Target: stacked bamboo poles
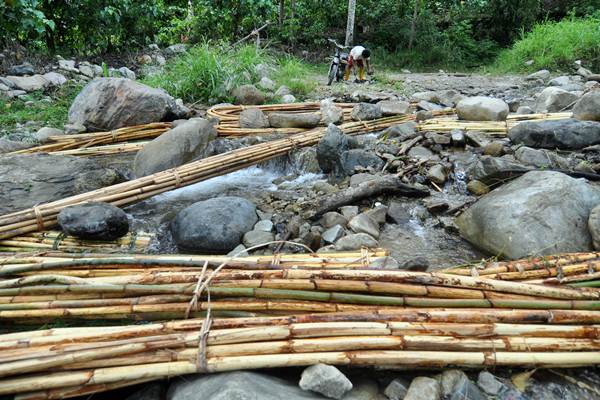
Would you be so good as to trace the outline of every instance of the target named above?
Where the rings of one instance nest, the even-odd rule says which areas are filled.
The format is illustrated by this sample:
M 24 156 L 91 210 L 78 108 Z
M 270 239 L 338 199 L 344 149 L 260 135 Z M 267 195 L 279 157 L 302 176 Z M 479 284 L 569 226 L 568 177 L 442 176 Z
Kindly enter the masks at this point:
M 117 252 L 121 253 L 125 252 L 142 253 L 146 251 L 151 241 L 152 237 L 144 232 L 130 233 L 116 240 L 110 241 L 85 240 L 70 236 L 58 231 L 46 231 L 42 232 L 37 232 L 11 238 L 11 239 L 0 240 L 0 252 L 24 252 L 50 250 L 62 251 L 67 253 L 74 252 Z
M 52 154 L 75 155 L 91 155 L 119 153 L 139 150 L 143 144 L 148 142 L 138 142 L 143 139 L 148 139 L 157 137 L 171 128 L 172 124 L 167 122 L 159 122 L 122 128 L 107 132 L 100 132 L 83 134 L 52 136 L 49 139 L 52 143 L 8 153 L 8 155 L 21 154 L 30 154 L 40 152 Z M 113 144 L 122 142 L 136 142 L 117 145 Z
M 85 328 L 65 328 L 0 335 L 0 394 L 16 394 L 15 399 L 54 399 L 104 391 L 119 385 L 130 385 L 138 382 L 200 372 L 209 373 L 242 369 L 311 365 L 319 362 L 337 365 L 420 368 L 440 368 L 450 366 L 485 368 L 497 366 L 569 367 L 600 364 L 599 325 L 566 325 L 553 320 L 547 325 L 532 324 L 526 315 L 516 313 L 506 314 L 512 322 L 500 322 L 502 318 L 499 312 L 474 311 L 456 320 L 455 311 L 423 310 L 419 312 L 392 311 L 379 314 L 358 312 L 285 317 L 221 319 L 213 320 L 206 338 L 206 345 L 199 349 L 200 333 L 205 321 L 197 319 L 156 324 Z
M 561 113 L 527 114 L 528 115 L 509 115 L 505 121 L 472 121 L 458 120 L 456 116 L 435 118 L 420 122 L 417 127 L 421 131 L 432 131 L 449 132 L 455 129 L 470 131 L 479 131 L 486 132 L 492 135 L 503 136 L 507 134 L 508 130 L 522 122 L 527 121 L 556 120 L 571 118 L 572 112 L 563 112 Z
M 326 132 L 326 128 L 322 127 L 281 139 L 246 147 L 203 159 L 168 170 L 119 184 L 44 204 L 0 217 L 0 240 L 27 233 L 44 230 L 56 225 L 56 217 L 63 208 L 92 201 L 106 202 L 118 206 L 125 206 L 171 190 L 235 171 L 286 154 L 291 150 L 316 144 Z M 392 125 L 407 121 L 413 117 L 390 117 L 369 121 L 350 122 L 339 126 L 347 134 L 365 133 L 382 130 Z

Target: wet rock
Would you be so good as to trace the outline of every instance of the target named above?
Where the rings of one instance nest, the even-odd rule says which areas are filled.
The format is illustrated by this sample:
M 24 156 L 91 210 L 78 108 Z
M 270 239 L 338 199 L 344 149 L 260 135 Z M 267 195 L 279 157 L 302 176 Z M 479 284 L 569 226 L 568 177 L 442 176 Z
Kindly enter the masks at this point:
M 336 174 L 340 173 L 339 159 L 341 154 L 349 149 L 348 137 L 336 126 L 330 123 L 325 134 L 319 142 L 317 146 L 317 158 L 320 168 L 324 173 L 328 173 L 332 172 Z
M 184 379 L 180 379 L 170 385 L 166 398 L 168 400 L 271 400 L 323 400 L 322 396 L 307 392 L 284 380 L 267 375 L 254 372 L 236 371 L 227 373 L 188 375 Z
M 265 115 L 263 111 L 258 108 L 250 108 L 242 111 L 239 118 L 240 127 L 243 128 L 258 129 L 267 128 L 270 126 L 268 117 Z
M 326 99 L 321 101 L 320 105 L 320 109 L 322 117 L 322 122 L 327 125 L 332 124 L 340 124 L 343 120 L 343 110 L 339 107 L 334 104 L 332 100 Z
M 258 87 L 264 90 L 271 91 L 275 90 L 275 82 L 273 81 L 269 78 L 265 76 L 263 76 L 258 83 Z
M 532 254 L 554 254 L 562 252 L 583 252 L 592 250 L 592 239 L 587 227 L 588 218 L 593 207 L 600 203 L 600 189 L 582 180 L 572 178 L 562 173 L 547 171 L 531 171 L 481 198 L 457 218 L 456 222 L 463 237 L 475 245 L 493 254 L 503 255 L 511 259 L 522 258 Z
M 265 98 L 263 94 L 253 85 L 242 85 L 235 89 L 232 94 L 235 99 L 235 104 L 248 105 L 259 105 L 265 103 Z
M 562 75 L 564 76 L 559 76 L 552 79 L 548 82 L 548 86 L 564 86 L 569 84 L 570 82 L 570 80 L 568 76 L 566 76 Z
M 387 218 L 391 221 L 396 224 L 404 224 L 408 223 L 411 218 L 411 216 L 406 208 L 403 204 L 396 201 L 391 201 L 388 208 L 387 213 Z
M 203 156 L 210 141 L 217 137 L 217 133 L 212 122 L 198 118 L 194 118 L 164 133 L 144 146 L 137 154 L 134 161 L 133 169 L 136 177 L 140 177 L 180 166 Z
M 527 106 L 521 106 L 517 109 L 516 114 L 523 115 L 530 114 L 534 114 L 535 112 L 531 107 Z
M 495 157 L 499 157 L 503 155 L 504 153 L 504 147 L 502 143 L 498 141 L 493 141 L 495 142 L 491 142 L 484 146 L 484 149 L 483 154 Z
M 382 116 L 382 112 L 381 107 L 375 104 L 365 103 L 359 103 L 352 109 L 351 118 L 356 121 L 366 121 L 381 118 Z
M 16 88 L 27 92 L 39 90 L 42 90 L 50 86 L 50 82 L 41 75 L 37 74 L 32 76 L 7 76 L 6 79 L 12 82 Z
M 561 88 L 555 87 L 548 87 L 542 91 L 536 100 L 535 106 L 535 110 L 537 113 L 558 112 L 562 111 L 571 105 L 577 100 L 578 96 Z
M 24 62 L 24 63 L 10 67 L 8 70 L 8 75 L 22 76 L 27 75 L 34 75 L 35 71 L 33 65 L 28 62 Z
M 521 162 L 526 165 L 531 165 L 540 168 L 546 168 L 551 167 L 561 169 L 568 169 L 570 164 L 568 159 L 562 157 L 551 151 L 543 149 L 535 149 L 524 146 L 521 146 L 515 153 L 515 157 Z
M 410 149 L 408 153 L 410 157 L 422 160 L 431 160 L 437 158 L 437 156 L 435 156 L 431 150 L 421 146 L 415 146 Z
M 455 129 L 451 131 L 451 141 L 454 147 L 464 147 L 466 143 L 466 137 L 464 131 L 457 129 Z
M 481 181 L 487 185 L 497 183 L 515 175 L 523 171 L 527 171 L 528 168 L 507 158 L 494 157 L 488 156 L 482 156 L 477 162 L 469 167 L 467 171 L 468 176 L 472 179 Z
M 128 126 L 138 125 L 167 120 L 177 119 L 181 110 L 174 99 L 161 89 L 156 89 L 128 79 L 120 78 L 97 78 L 87 84 L 74 100 L 69 110 L 68 117 L 68 124 L 77 124 L 85 126 L 88 131 L 106 131 Z
M 285 113 L 271 113 L 269 116 L 269 122 L 271 127 L 278 128 L 301 128 L 310 129 L 315 127 L 319 124 L 320 120 L 320 116 L 315 113 L 297 113 L 293 114 Z
M 335 212 L 326 212 L 321 218 L 321 225 L 325 228 L 330 228 L 336 226 L 334 225 L 339 225 L 346 226 L 348 219 L 339 213 Z
M 374 208 L 365 212 L 365 214 L 371 218 L 374 221 L 379 224 L 381 224 L 385 223 L 388 209 L 388 207 L 384 205 L 379 205 Z
M 288 94 L 283 96 L 282 95 L 281 102 L 284 104 L 289 104 L 294 103 L 297 101 L 296 97 L 290 94 Z
M 34 136 L 37 141 L 43 144 L 49 142 L 49 137 L 52 136 L 57 136 L 64 135 L 64 132 L 62 130 L 50 127 L 42 127 L 42 128 L 38 130 Z
M 431 181 L 439 185 L 441 185 L 445 182 L 447 178 L 445 170 L 443 166 L 439 164 L 436 164 L 430 168 L 427 174 L 427 178 Z
M 524 79 L 529 80 L 536 80 L 540 79 L 544 81 L 548 79 L 550 76 L 550 71 L 543 69 L 529 75 Z
M 509 106 L 502 100 L 494 98 L 481 96 L 476 96 L 463 99 L 456 105 L 456 111 L 459 119 L 475 121 L 501 121 L 505 120 L 509 112 Z
M 353 388 L 343 398 L 343 400 L 381 400 L 381 396 L 379 392 L 379 388 L 377 382 L 369 379 L 361 379 L 353 383 Z
M 261 220 L 254 225 L 254 230 L 262 231 L 266 232 L 270 232 L 272 231 L 274 226 L 273 222 L 267 219 L 265 220 Z
M 518 144 L 523 144 L 530 147 L 554 149 L 579 149 L 596 144 L 600 143 L 600 122 L 590 121 L 582 121 L 575 119 L 566 119 L 562 120 L 530 121 L 523 122 L 514 127 L 509 130 L 509 136 L 512 142 Z
M 238 197 L 219 197 L 195 203 L 179 212 L 170 227 L 176 244 L 182 249 L 189 251 L 227 253 L 237 246 L 245 233 L 251 230 L 258 220 L 256 213 L 256 206 L 248 200 Z
M 66 233 L 80 238 L 94 240 L 115 240 L 127 234 L 129 230 L 129 225 L 127 214 L 121 209 L 110 204 L 98 202 L 92 202 L 84 204 L 67 207 L 61 210 L 58 216 L 58 223 L 63 231 Z
M 245 233 L 243 237 L 243 244 L 248 248 L 250 248 L 262 244 L 269 242 L 274 241 L 275 237 L 274 234 L 269 231 L 259 230 L 252 230 Z
M 440 386 L 437 380 L 431 378 L 425 377 L 416 377 L 411 383 L 404 400 L 439 400 L 441 395 L 440 390 Z
M 406 380 L 401 378 L 397 378 L 390 382 L 384 391 L 384 395 L 390 400 L 403 400 L 408 392 L 409 382 Z
M 600 250 L 600 206 L 595 206 L 591 211 L 588 220 L 588 226 L 593 242 L 593 246 L 595 250 Z
M 406 122 L 398 125 L 394 125 L 384 130 L 382 136 L 389 138 L 387 139 L 397 138 L 401 142 L 412 139 L 419 135 L 417 131 L 416 132 L 417 124 L 414 122 Z
M 343 216 L 348 220 L 349 220 L 358 215 L 359 211 L 358 206 L 342 206 L 344 207 L 340 207 L 340 211 Z
M 480 196 L 489 193 L 490 189 L 486 184 L 478 180 L 472 180 L 467 184 L 467 188 L 469 192 L 475 195 Z
M 492 374 L 487 371 L 481 371 L 478 376 L 478 379 L 477 383 L 480 388 L 486 393 L 490 395 L 496 396 L 507 387 L 501 382 Z
M 446 210 L 450 207 L 449 206 L 448 202 L 441 198 L 434 197 L 430 197 L 423 200 L 423 203 L 427 210 L 431 213 L 438 213 L 442 211 Z
M 378 224 L 370 217 L 366 213 L 361 213 L 353 218 L 349 221 L 348 226 L 353 232 L 358 233 L 365 233 L 375 238 L 378 238 L 380 234 Z
M 294 150 L 290 153 L 293 167 L 298 171 L 301 171 L 305 173 L 313 173 L 317 174 L 321 173 L 321 169 L 318 162 L 317 157 L 317 152 L 315 147 L 308 147 Z
M 345 231 L 342 225 L 336 225 L 328 229 L 321 235 L 323 240 L 327 243 L 330 244 L 334 243 L 339 239 L 344 236 L 345 232 Z
M 449 399 L 453 395 L 455 388 L 460 381 L 465 378 L 468 379 L 468 378 L 463 371 L 455 369 L 449 370 L 444 370 L 440 376 L 439 376 L 442 398 Z
M 307 368 L 303 371 L 299 385 L 303 390 L 320 393 L 329 398 L 338 399 L 342 399 L 344 395 L 352 389 L 353 385 L 336 367 L 323 364 L 317 364 Z
M 369 235 L 365 233 L 356 233 L 358 234 L 353 234 L 340 238 L 335 244 L 335 249 L 338 251 L 344 251 L 355 250 L 363 248 L 374 248 L 378 247 L 378 243 L 376 239 Z
M 341 168 L 346 175 L 351 175 L 356 172 L 357 168 L 366 169 L 371 169 L 379 172 L 384 166 L 384 161 L 372 152 L 361 149 L 351 149 L 341 154 L 340 158 Z
M 577 102 L 573 108 L 573 117 L 580 120 L 600 121 L 600 91 L 593 91 L 583 95 Z
M 458 381 L 454 387 L 452 395 L 449 400 L 486 400 L 488 399 L 474 383 L 465 375 Z
M 409 113 L 410 103 L 400 100 L 384 100 L 377 103 L 381 110 L 383 116 L 388 116 L 408 114 Z

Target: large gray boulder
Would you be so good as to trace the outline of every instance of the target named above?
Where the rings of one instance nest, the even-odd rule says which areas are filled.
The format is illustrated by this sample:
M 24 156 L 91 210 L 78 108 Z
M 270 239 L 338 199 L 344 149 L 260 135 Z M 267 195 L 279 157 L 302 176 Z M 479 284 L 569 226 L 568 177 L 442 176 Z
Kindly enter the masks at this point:
M 580 120 L 600 121 L 600 91 L 593 91 L 583 95 L 579 100 L 578 100 L 573 109 L 573 117 Z
M 588 230 L 588 218 L 593 207 L 600 204 L 600 188 L 592 185 L 581 179 L 575 179 L 559 172 L 545 171 L 531 171 L 509 183 L 487 194 L 456 219 L 461 235 L 470 242 L 494 255 L 503 255 L 512 259 L 522 258 L 532 254 L 553 254 L 563 252 L 577 252 L 590 251 L 592 247 L 592 239 Z
M 470 97 L 460 100 L 455 108 L 459 119 L 475 121 L 501 121 L 505 120 L 509 112 L 509 106 L 503 100 L 484 96 L 478 96 L 474 97 Z
M 209 142 L 218 136 L 213 123 L 203 119 L 195 118 L 178 125 L 145 145 L 136 155 L 133 168 L 136 177 L 141 177 L 172 168 L 177 167 L 201 157 L 205 154 L 206 148 Z
M 323 396 L 302 390 L 296 385 L 275 377 L 254 372 L 240 371 L 215 374 L 186 376 L 185 379 L 178 380 L 169 387 L 166 398 L 168 400 L 279 400 L 283 399 L 290 400 L 325 400 Z
M 161 89 L 152 88 L 143 84 L 124 78 L 97 78 L 87 84 L 74 100 L 69 110 L 68 119 L 68 124 L 79 124 L 85 126 L 88 131 L 106 131 L 123 127 L 175 119 L 183 116 L 186 112 L 176 103 L 175 99 Z
M 330 124 L 327 129 L 325 134 L 317 145 L 317 158 L 320 168 L 324 173 L 328 173 L 332 172 L 336 174 L 340 172 L 340 165 L 339 160 L 341 154 L 349 149 L 348 137 L 337 126 Z
M 566 119 L 562 120 L 528 121 L 519 124 L 509 130 L 509 136 L 512 142 L 516 144 L 522 144 L 531 147 L 553 149 L 557 148 L 562 149 L 579 149 L 600 143 L 600 122 L 590 121 L 582 121 L 575 119 Z
M 176 243 L 181 249 L 195 252 L 214 253 L 227 253 L 240 244 L 243 236 L 247 232 L 252 230 L 258 219 L 256 212 L 256 206 L 251 202 L 243 198 L 230 196 L 215 198 L 195 203 L 180 211 L 170 225 L 171 232 Z
M 121 177 L 114 170 L 103 167 L 95 161 L 90 159 L 72 156 L 49 155 L 44 153 L 8 156 L 0 158 L 0 214 L 4 214 L 82 193 L 118 183 Z
M 98 202 L 93 202 L 67 207 L 61 210 L 58 215 L 58 223 L 63 231 L 71 235 L 85 239 L 96 240 L 115 240 L 127 234 L 129 230 L 129 225 L 127 214 L 121 209 L 110 204 Z
M 31 91 L 42 90 L 50 86 L 50 82 L 41 75 L 37 74 L 32 76 L 7 76 L 6 79 L 12 82 L 17 89 L 23 90 L 29 92 Z
M 508 158 L 488 156 L 484 155 L 475 163 L 470 166 L 467 170 L 467 174 L 470 180 L 478 180 L 488 185 L 503 181 L 515 175 L 528 170 L 528 168 Z
M 577 95 L 557 87 L 548 87 L 542 91 L 536 100 L 535 107 L 535 111 L 539 113 L 560 112 L 567 108 L 578 99 Z

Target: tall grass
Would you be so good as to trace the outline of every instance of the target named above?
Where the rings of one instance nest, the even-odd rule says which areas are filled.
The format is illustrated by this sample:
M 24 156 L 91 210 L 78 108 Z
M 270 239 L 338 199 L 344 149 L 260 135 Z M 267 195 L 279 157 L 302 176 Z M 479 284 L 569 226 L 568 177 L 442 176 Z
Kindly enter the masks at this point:
M 594 70 L 600 69 L 600 17 L 575 18 L 570 17 L 558 22 L 546 22 L 535 25 L 531 32 L 522 33 L 521 38 L 509 49 L 502 52 L 491 67 L 498 72 L 528 72 L 544 68 L 553 70 L 568 69 L 572 67 L 574 61 L 579 59 L 585 61 L 587 66 Z M 533 64 L 529 65 L 524 63 L 529 60 L 533 60 Z
M 286 85 L 295 95 L 302 96 L 306 96 L 315 89 L 317 85 L 315 79 L 311 78 L 313 74 L 316 73 L 316 69 L 297 59 L 292 57 L 286 57 L 279 60 L 275 72 L 273 76 L 275 81 L 280 85 Z

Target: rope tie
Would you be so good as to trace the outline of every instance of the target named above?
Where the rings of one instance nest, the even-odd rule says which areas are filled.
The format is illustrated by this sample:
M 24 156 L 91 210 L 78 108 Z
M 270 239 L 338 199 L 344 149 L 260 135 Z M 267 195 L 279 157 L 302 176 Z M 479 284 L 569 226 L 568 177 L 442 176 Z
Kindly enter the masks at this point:
M 117 132 L 113 130 L 111 132 L 112 137 L 112 141 L 113 143 L 117 141 Z
M 368 249 L 364 247 L 362 247 L 361 250 L 361 259 L 364 268 L 368 268 L 370 264 L 370 253 Z
M 280 266 L 281 258 L 281 253 L 274 253 L 273 256 L 271 264 L 272 267 L 277 268 Z
M 138 235 L 138 233 L 137 231 L 132 233 L 129 245 L 129 251 L 132 252 L 134 251 L 136 247 L 136 243 Z
M 60 232 L 55 239 L 53 243 L 52 248 L 54 250 L 58 250 L 61 242 L 66 236 L 67 235 L 63 232 Z
M 172 173 L 175 178 L 175 187 L 178 188 L 181 186 L 182 180 L 180 175 L 177 169 L 173 169 L 172 172 Z
M 197 310 L 198 300 L 205 287 L 207 294 L 207 312 L 205 320 L 203 322 L 202 327 L 199 333 L 198 350 L 196 365 L 197 372 L 202 373 L 207 373 L 207 358 L 206 354 L 207 350 L 207 340 L 212 322 L 211 315 L 211 304 L 210 291 L 208 285 L 210 282 L 211 277 L 207 277 L 205 281 L 205 277 L 208 265 L 208 260 L 206 260 L 201 271 L 198 281 L 194 290 L 193 295 L 185 314 L 185 319 L 189 318 L 190 313 L 193 309 Z
M 38 206 L 34 206 L 33 209 L 35 216 L 38 230 L 41 231 L 45 230 L 44 229 L 44 222 L 42 214 L 40 209 Z

